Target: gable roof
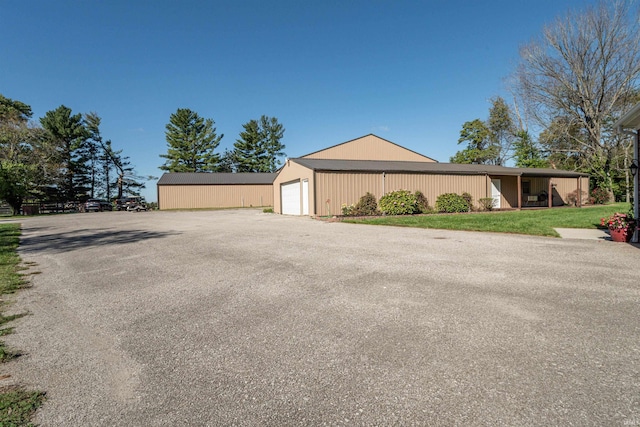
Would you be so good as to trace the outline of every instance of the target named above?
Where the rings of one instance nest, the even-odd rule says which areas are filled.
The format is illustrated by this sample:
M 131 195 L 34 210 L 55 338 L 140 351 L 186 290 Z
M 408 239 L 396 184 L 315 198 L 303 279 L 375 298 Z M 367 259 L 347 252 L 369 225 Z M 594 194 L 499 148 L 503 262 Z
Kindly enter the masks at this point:
M 378 155 L 378 160 L 411 161 L 437 162 L 437 161 L 420 153 L 406 148 L 373 134 L 369 134 L 364 136 L 326 148 L 301 156 L 303 158 L 356 160 L 358 154 L 370 157 Z
M 276 177 L 277 173 L 216 173 L 199 172 L 195 173 L 164 173 L 156 185 L 243 185 L 271 185 Z
M 289 160 L 312 170 L 319 171 L 354 172 L 375 172 L 379 173 L 386 172 L 411 173 L 451 174 L 460 175 L 484 175 L 525 176 L 533 177 L 540 176 L 569 177 L 588 177 L 588 174 L 572 171 L 544 168 L 516 168 L 488 165 L 420 162 L 389 161 L 355 160 L 342 160 L 297 158 Z

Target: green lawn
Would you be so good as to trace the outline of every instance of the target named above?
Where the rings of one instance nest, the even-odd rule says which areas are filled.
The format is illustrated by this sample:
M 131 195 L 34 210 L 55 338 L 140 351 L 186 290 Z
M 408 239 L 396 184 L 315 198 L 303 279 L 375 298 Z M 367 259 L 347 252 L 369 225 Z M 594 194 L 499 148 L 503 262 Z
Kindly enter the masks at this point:
M 615 203 L 615 204 L 592 206 L 580 208 L 561 208 L 497 212 L 454 214 L 440 214 L 417 216 L 378 217 L 369 219 L 349 219 L 344 222 L 367 224 L 457 230 L 498 232 L 545 236 L 560 237 L 553 228 L 600 228 L 600 218 L 610 215 L 616 212 L 628 212 L 630 207 L 628 203 Z
M 0 224 L 0 296 L 15 291 L 26 284 L 24 277 L 19 274 L 20 266 L 20 259 L 16 252 L 19 243 L 20 227 L 16 224 Z M 30 418 L 44 398 L 44 393 L 36 391 L 29 391 L 13 388 L 6 390 L 0 390 L 0 426 L 30 426 Z M 4 342 L 0 342 L 0 362 L 7 362 L 19 354 L 5 347 Z M 11 333 L 12 329 L 3 325 L 21 315 L 4 316 L 0 311 L 0 336 Z M 0 310 L 5 303 L 3 300 L 0 304 Z

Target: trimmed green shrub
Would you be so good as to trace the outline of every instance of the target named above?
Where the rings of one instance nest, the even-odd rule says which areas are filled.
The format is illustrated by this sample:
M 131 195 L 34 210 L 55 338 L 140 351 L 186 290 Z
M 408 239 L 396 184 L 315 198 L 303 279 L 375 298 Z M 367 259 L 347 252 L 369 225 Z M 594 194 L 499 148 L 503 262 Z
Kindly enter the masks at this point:
M 379 202 L 380 208 L 385 215 L 409 215 L 420 212 L 415 194 L 413 194 L 407 190 L 398 190 L 389 193 L 382 197 Z
M 414 193 L 416 199 L 418 211 L 420 213 L 429 213 L 431 210 L 429 206 L 426 196 L 419 190 Z
M 378 207 L 377 201 L 375 196 L 368 191 L 364 196 L 361 197 L 358 203 L 354 206 L 354 210 L 353 215 L 360 216 L 371 216 L 380 214 Z
M 439 212 L 448 213 L 469 212 L 469 205 L 467 201 L 463 196 L 453 193 L 445 193 L 438 196 L 436 203 L 436 210 Z
M 473 198 L 471 194 L 467 192 L 463 192 L 461 196 L 466 202 L 468 207 L 468 211 L 474 210 L 473 209 Z

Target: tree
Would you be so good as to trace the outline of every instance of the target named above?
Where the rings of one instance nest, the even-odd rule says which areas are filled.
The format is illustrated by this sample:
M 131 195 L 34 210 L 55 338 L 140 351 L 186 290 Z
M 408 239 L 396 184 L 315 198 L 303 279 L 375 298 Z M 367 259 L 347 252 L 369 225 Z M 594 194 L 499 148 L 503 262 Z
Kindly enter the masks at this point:
M 548 134 L 544 138 L 551 153 L 569 156 L 592 174 L 601 185 L 612 192 L 613 186 L 612 169 L 615 153 L 619 151 L 619 139 L 613 136 L 612 128 L 607 129 L 633 102 L 640 71 L 640 28 L 637 24 L 638 11 L 631 12 L 628 1 L 602 2 L 580 14 L 570 13 L 544 29 L 542 37 L 522 48 L 520 53 L 521 61 L 515 76 L 517 90 L 532 115 Z
M 515 149 L 514 157 L 515 159 L 515 166 L 522 168 L 541 168 L 548 167 L 549 163 L 543 155 L 542 151 L 536 143 L 532 139 L 530 135 L 527 131 L 523 130 L 517 133 L 516 138 L 513 144 Z
M 11 207 L 14 215 L 18 213 L 24 199 L 34 192 L 42 181 L 46 169 L 44 165 L 48 157 L 42 148 L 42 130 L 32 125 L 28 121 L 32 115 L 31 107 L 19 101 L 15 101 L 0 95 L 0 199 L 5 200 Z
M 491 164 L 495 159 L 497 155 L 497 149 L 491 145 L 490 141 L 491 133 L 485 123 L 479 119 L 463 123 L 458 144 L 467 143 L 467 148 L 457 152 L 450 160 L 452 163 L 473 164 Z
M 282 124 L 278 123 L 277 117 L 270 118 L 264 115 L 260 119 L 260 126 L 263 136 L 262 148 L 265 153 L 265 157 L 261 163 L 261 172 L 276 172 L 281 164 L 279 159 L 285 157 L 286 154 L 284 153 L 285 145 L 281 143 L 285 130 Z
M 235 141 L 233 150 L 224 156 L 227 160 L 223 163 L 230 163 L 232 169 L 238 172 L 275 172 L 280 165 L 280 158 L 285 156 L 284 150 L 285 146 L 281 142 L 285 130 L 282 124 L 278 123 L 277 118 L 272 118 L 264 115 L 258 120 L 251 120 L 243 125 L 244 131 L 240 133 L 240 138 Z
M 256 120 L 251 120 L 243 125 L 244 131 L 240 133 L 240 138 L 235 141 L 233 151 L 230 157 L 234 168 L 236 172 L 261 172 L 262 166 L 266 153 L 262 145 L 263 136 L 259 125 Z
M 205 119 L 189 109 L 179 109 L 171 115 L 165 132 L 168 149 L 167 154 L 160 156 L 167 159 L 164 165 L 160 165 L 160 169 L 170 172 L 210 172 L 217 171 L 220 160 L 220 155 L 214 152 L 224 135 L 217 136 L 213 119 Z
M 61 169 L 61 177 L 55 184 L 59 196 L 63 201 L 77 200 L 86 196 L 87 186 L 89 182 L 86 165 L 86 158 L 83 154 L 86 141 L 89 136 L 83 122 L 82 114 L 71 115 L 71 109 L 63 105 L 56 109 L 48 112 L 40 119 L 40 123 L 46 131 L 51 142 L 56 148 L 57 156 Z
M 458 144 L 467 142 L 467 147 L 454 155 L 450 160 L 453 163 L 503 165 L 513 156 L 513 149 L 512 145 L 515 138 L 516 130 L 510 107 L 501 97 L 496 97 L 491 100 L 492 104 L 487 121 L 477 119 L 463 124 Z
M 489 139 L 490 146 L 495 153 L 495 158 L 491 161 L 497 165 L 505 165 L 508 160 L 512 157 L 512 146 L 516 133 L 512 117 L 512 113 L 510 108 L 503 98 L 498 96 L 492 99 L 492 106 L 489 112 L 489 117 L 485 125 L 490 132 Z

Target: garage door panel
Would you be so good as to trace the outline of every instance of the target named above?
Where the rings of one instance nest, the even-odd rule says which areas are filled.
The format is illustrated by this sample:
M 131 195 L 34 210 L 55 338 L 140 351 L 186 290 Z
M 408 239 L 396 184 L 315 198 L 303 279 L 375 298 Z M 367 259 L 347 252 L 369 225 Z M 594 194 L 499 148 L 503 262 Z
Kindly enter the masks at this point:
M 281 187 L 282 213 L 289 215 L 301 215 L 300 206 L 300 182 L 298 181 L 293 183 L 283 184 L 282 183 Z

